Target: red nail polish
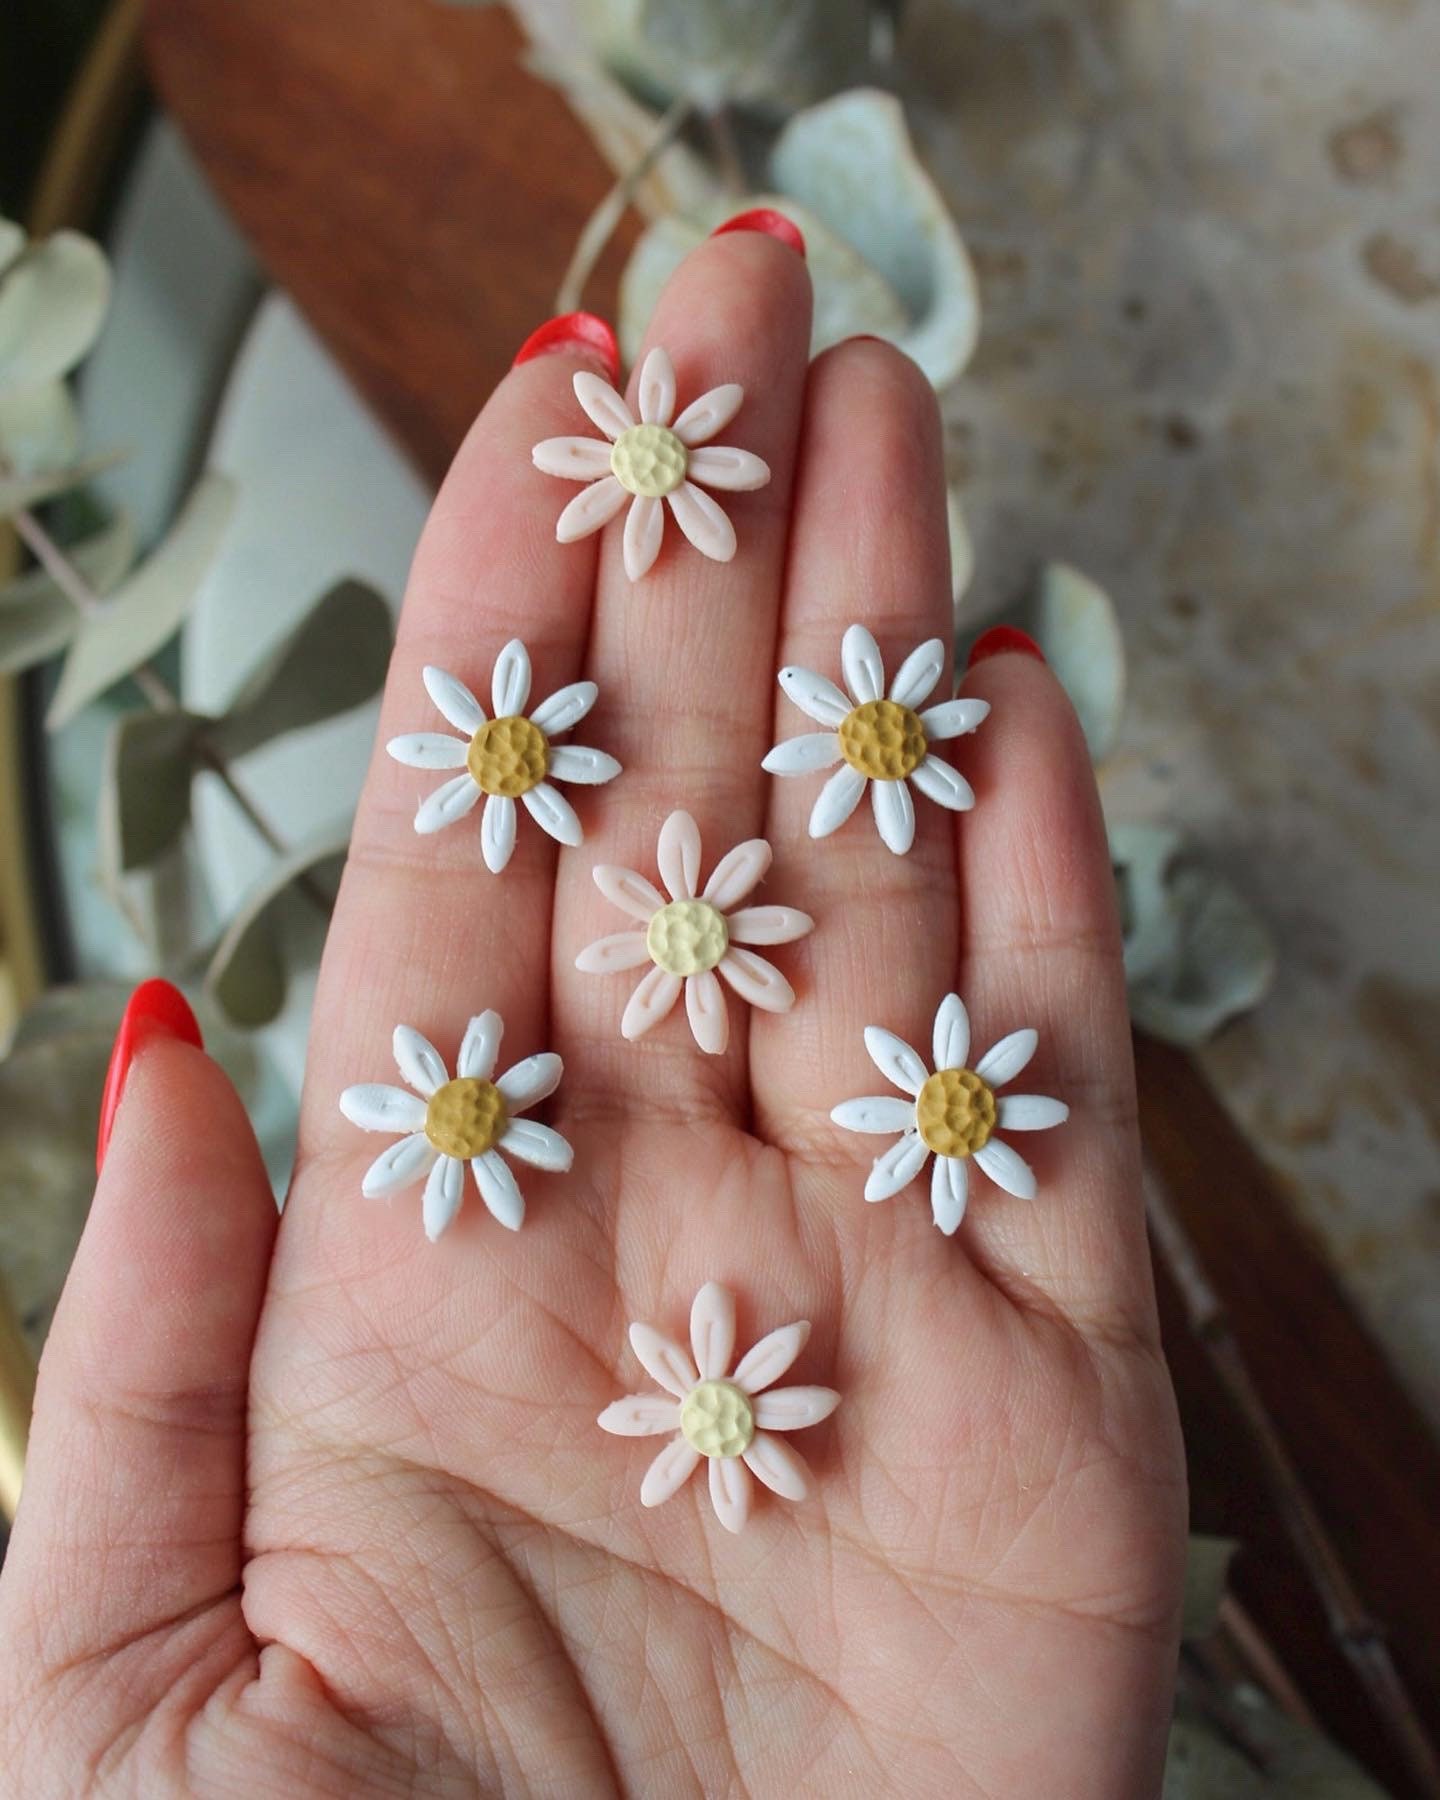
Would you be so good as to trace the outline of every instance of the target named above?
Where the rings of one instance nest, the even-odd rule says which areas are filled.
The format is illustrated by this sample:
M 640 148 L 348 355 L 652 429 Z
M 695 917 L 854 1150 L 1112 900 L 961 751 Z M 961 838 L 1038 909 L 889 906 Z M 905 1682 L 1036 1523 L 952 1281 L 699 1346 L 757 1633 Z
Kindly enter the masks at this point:
M 618 384 L 620 361 L 618 344 L 614 330 L 606 321 L 595 314 L 579 311 L 555 317 L 547 321 L 529 336 L 515 356 L 512 366 L 517 367 L 544 355 L 560 351 L 582 349 L 600 357 L 605 364 L 611 384 Z
M 733 232 L 756 232 L 770 236 L 787 245 L 804 260 L 807 254 L 803 235 L 793 221 L 775 209 L 757 208 L 740 214 L 716 227 L 710 235 L 714 237 Z
M 879 343 L 889 341 L 876 334 L 868 333 L 852 334 L 845 342 L 874 342 Z
M 96 1157 L 97 1173 L 103 1163 L 124 1086 L 134 1060 L 145 1043 L 156 1038 L 169 1038 L 203 1049 L 202 1035 L 194 1013 L 180 991 L 168 981 L 152 978 L 139 985 L 130 998 L 117 1033 L 102 1095 Z
M 1016 627 L 1008 625 L 996 625 L 983 632 L 971 648 L 966 667 L 973 667 L 980 662 L 1001 654 L 1014 653 L 1027 655 L 1045 663 L 1046 659 L 1039 645 L 1030 635 Z

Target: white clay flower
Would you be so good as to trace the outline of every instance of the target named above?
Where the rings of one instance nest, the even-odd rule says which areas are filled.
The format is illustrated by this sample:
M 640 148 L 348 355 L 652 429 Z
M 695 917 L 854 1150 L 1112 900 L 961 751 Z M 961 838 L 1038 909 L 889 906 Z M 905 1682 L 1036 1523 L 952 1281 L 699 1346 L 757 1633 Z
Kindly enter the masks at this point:
M 943 1000 L 935 1016 L 933 1038 L 934 1072 L 928 1070 L 917 1052 L 893 1033 L 875 1026 L 865 1028 L 865 1047 L 879 1070 L 909 1097 L 875 1096 L 844 1101 L 832 1110 L 831 1120 L 850 1131 L 902 1134 L 874 1164 L 863 1192 L 867 1202 L 892 1198 L 919 1174 L 930 1154 L 935 1156 L 931 1193 L 934 1221 L 947 1236 L 958 1228 L 966 1209 L 969 1157 L 1001 1188 L 1022 1199 L 1034 1198 L 1037 1183 L 1030 1167 L 995 1131 L 1039 1130 L 1061 1124 L 1069 1115 L 1067 1104 L 1038 1094 L 997 1096 L 994 1090 L 1020 1074 L 1035 1053 L 1039 1035 L 1030 1027 L 1008 1034 L 969 1069 L 970 1027 L 965 1006 L 953 993 Z
M 562 510 L 555 532 L 561 543 L 577 541 L 605 525 L 631 500 L 623 538 L 624 567 L 632 582 L 640 579 L 654 564 L 662 542 L 666 499 L 685 537 L 708 558 L 725 563 L 735 555 L 737 537 L 727 515 L 702 487 L 733 491 L 757 490 L 770 480 L 770 468 L 760 457 L 741 449 L 708 443 L 731 420 L 743 401 L 743 389 L 733 382 L 706 391 L 675 418 L 676 380 L 671 358 L 658 346 L 650 351 L 642 365 L 638 389 L 639 423 L 618 391 L 598 376 L 583 370 L 573 376 L 575 395 L 606 441 L 577 437 L 552 437 L 533 446 L 533 463 L 547 474 L 590 483 Z
M 524 712 L 531 688 L 531 665 L 525 646 L 517 639 L 508 643 L 497 658 L 492 679 L 493 718 L 489 719 L 471 690 L 451 674 L 433 666 L 423 669 L 424 686 L 438 709 L 463 738 L 440 733 L 414 733 L 393 738 L 386 746 L 391 757 L 408 766 L 427 770 L 464 769 L 425 798 L 414 818 L 417 833 L 433 833 L 467 816 L 484 796 L 481 830 L 482 853 L 487 866 L 498 875 L 508 864 L 515 845 L 517 818 L 515 802 L 518 798 L 541 827 L 562 845 L 580 845 L 584 832 L 573 809 L 552 784 L 556 781 L 594 785 L 608 782 L 622 771 L 617 759 L 603 752 L 572 744 L 554 745 L 550 740 L 580 722 L 593 706 L 599 690 L 592 681 L 575 682 L 559 689 L 527 716 Z
M 574 1159 L 571 1144 L 554 1129 L 518 1116 L 554 1092 L 564 1071 L 560 1057 L 550 1052 L 529 1056 L 492 1082 L 503 1026 L 498 1013 L 488 1010 L 470 1020 L 457 1059 L 457 1077 L 450 1079 L 443 1059 L 426 1038 L 406 1025 L 396 1027 L 392 1045 L 398 1069 L 414 1091 L 380 1083 L 345 1088 L 338 1103 L 345 1117 L 365 1130 L 405 1133 L 368 1168 L 361 1187 L 367 1197 L 387 1196 L 426 1178 L 422 1214 L 426 1236 L 433 1242 L 452 1223 L 462 1201 L 465 1166 L 469 1162 L 484 1205 L 501 1224 L 517 1230 L 524 1220 L 525 1200 L 501 1152 L 546 1171 L 568 1172 Z
M 841 1397 L 834 1389 L 813 1386 L 776 1388 L 771 1385 L 787 1372 L 808 1339 L 810 1324 L 802 1320 L 776 1329 L 756 1343 L 727 1375 L 735 1345 L 735 1309 L 732 1294 L 712 1281 L 699 1291 L 692 1307 L 690 1333 L 694 1360 L 678 1343 L 646 1324 L 632 1323 L 628 1335 L 638 1360 L 667 1394 L 635 1394 L 615 1401 L 599 1415 L 599 1426 L 615 1435 L 638 1436 L 677 1433 L 649 1466 L 639 1491 L 642 1506 L 656 1507 L 683 1487 L 703 1457 L 708 1458 L 711 1499 L 720 1524 L 738 1533 L 748 1519 L 753 1493 L 752 1475 L 781 1497 L 799 1502 L 808 1496 L 810 1473 L 801 1456 L 777 1434 L 820 1423 L 834 1411 Z
M 634 990 L 622 1016 L 621 1033 L 636 1040 L 668 1016 L 683 988 L 693 1035 L 703 1052 L 722 1054 L 728 1042 L 728 1010 L 716 971 L 745 1002 L 779 1014 L 792 1008 L 796 997 L 788 981 L 769 961 L 744 946 L 781 944 L 803 937 L 813 929 L 813 920 L 805 913 L 784 906 L 738 906 L 767 873 L 773 852 L 765 839 L 743 841 L 719 861 L 701 895 L 696 894 L 701 858 L 701 836 L 691 815 L 679 810 L 669 815 L 660 832 L 657 849 L 659 872 L 671 897 L 669 903 L 644 875 L 604 864 L 592 871 L 596 884 L 607 898 L 644 925 L 591 943 L 575 960 L 584 973 L 611 973 L 653 964 Z
M 903 662 L 886 695 L 883 662 L 873 635 L 858 623 L 847 630 L 842 641 L 842 669 L 850 697 L 819 673 L 793 666 L 781 669 L 778 681 L 792 702 L 826 729 L 784 741 L 769 752 L 761 766 L 774 775 L 799 775 L 842 764 L 823 787 L 810 816 L 809 835 L 817 839 L 831 834 L 850 817 L 869 782 L 878 834 L 893 853 L 906 854 L 915 839 L 915 815 L 907 781 L 936 803 L 956 811 L 970 810 L 976 800 L 970 785 L 931 748 L 937 742 L 973 731 L 989 715 L 989 703 L 976 699 L 951 699 L 917 713 L 933 690 L 945 667 L 945 646 L 939 637 L 924 642 Z

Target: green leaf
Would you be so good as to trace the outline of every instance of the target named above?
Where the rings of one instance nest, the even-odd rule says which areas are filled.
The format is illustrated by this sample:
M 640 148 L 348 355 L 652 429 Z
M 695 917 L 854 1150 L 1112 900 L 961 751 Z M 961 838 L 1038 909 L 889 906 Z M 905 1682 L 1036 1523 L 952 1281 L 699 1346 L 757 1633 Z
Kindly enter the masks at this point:
M 68 385 L 59 380 L 0 396 L 0 453 L 12 474 L 26 476 L 62 470 L 74 464 L 80 456 L 82 436 L 79 414 Z
M 1218 1626 L 1219 1608 L 1227 1590 L 1228 1572 L 1237 1547 L 1234 1539 L 1192 1534 L 1188 1540 L 1183 1593 L 1181 1635 L 1185 1640 L 1211 1636 Z
M 34 507 L 64 492 L 82 486 L 123 459 L 124 451 L 113 451 L 89 458 L 65 468 L 47 469 L 28 474 L 0 472 L 0 520 Z
M 23 250 L 27 241 L 27 233 L 19 224 L 0 215 L 0 277 L 4 274 Z
M 0 674 L 28 668 L 63 649 L 79 631 L 80 613 L 44 569 L 35 568 L 0 588 Z M 127 515 L 121 514 L 107 527 L 66 552 L 92 589 L 103 594 L 115 586 L 134 558 L 134 533 Z
M 177 839 L 188 820 L 196 753 L 206 720 L 179 710 L 166 713 L 138 711 L 119 718 L 108 735 L 101 775 L 99 838 L 102 864 L 109 880 L 153 861 Z
M 68 373 L 91 348 L 104 322 L 110 294 L 109 265 L 98 244 L 74 231 L 60 231 L 42 242 L 30 245 L 0 276 L 0 392 L 9 393 L 47 383 Z
M 246 1027 L 259 1027 L 276 1017 L 284 1004 L 290 968 L 309 967 L 317 962 L 348 847 L 348 829 L 315 838 L 276 861 L 249 894 L 221 937 L 205 975 L 205 988 L 232 1023 Z M 298 887 L 306 879 L 328 904 L 324 907 Z
M 381 594 L 358 580 L 346 579 L 325 593 L 302 623 L 259 668 L 208 734 L 211 744 L 228 761 L 238 759 L 256 746 L 349 710 L 370 698 L 383 684 L 390 657 L 392 634 L 390 612 Z
M 1044 570 L 1029 627 L 1075 707 L 1093 763 L 1101 761 L 1114 747 L 1123 713 L 1126 673 L 1125 649 L 1116 611 L 1108 595 L 1092 580 L 1067 564 L 1055 563 Z
M 226 477 L 210 473 L 194 488 L 180 515 L 161 545 L 117 590 L 104 606 L 86 617 L 70 649 L 46 720 L 50 730 L 58 729 L 94 699 L 156 652 L 178 629 L 213 558 L 234 506 L 234 484 Z

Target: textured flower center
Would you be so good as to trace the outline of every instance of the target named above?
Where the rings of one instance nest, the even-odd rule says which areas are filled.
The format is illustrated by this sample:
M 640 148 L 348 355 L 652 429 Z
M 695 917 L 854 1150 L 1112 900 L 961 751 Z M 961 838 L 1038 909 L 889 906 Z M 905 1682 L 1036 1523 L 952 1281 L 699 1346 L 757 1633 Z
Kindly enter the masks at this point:
M 755 1433 L 755 1419 L 751 1399 L 731 1381 L 710 1378 L 700 1382 L 687 1396 L 682 1404 L 680 1416 L 681 1431 L 693 1448 L 706 1457 L 731 1458 L 741 1455 L 752 1443 Z
M 424 1130 L 431 1144 L 444 1155 L 465 1160 L 481 1155 L 493 1147 L 505 1129 L 508 1116 L 504 1098 L 496 1086 L 485 1080 L 461 1077 L 444 1084 L 429 1099 Z
M 671 902 L 652 915 L 647 931 L 647 950 L 653 962 L 674 976 L 690 976 L 714 968 L 726 954 L 729 940 L 726 919 L 716 908 L 704 900 L 690 899 Z
M 628 491 L 637 496 L 661 498 L 676 490 L 685 479 L 689 455 L 682 441 L 672 430 L 659 424 L 645 423 L 626 428 L 614 443 L 611 454 L 612 473 Z
M 840 724 L 838 734 L 841 751 L 848 765 L 869 779 L 894 781 L 908 777 L 927 755 L 928 747 L 922 722 L 914 711 L 889 699 L 881 699 L 857 705 Z
M 967 1156 L 985 1147 L 996 1125 L 997 1103 L 992 1088 L 970 1069 L 945 1069 L 932 1074 L 922 1086 L 916 1102 L 916 1122 L 923 1140 L 935 1154 L 953 1158 Z
M 548 768 L 549 746 L 544 733 L 526 717 L 510 716 L 487 721 L 473 736 L 467 755 L 467 764 L 471 777 L 484 793 L 515 799 L 526 793 L 544 779 Z

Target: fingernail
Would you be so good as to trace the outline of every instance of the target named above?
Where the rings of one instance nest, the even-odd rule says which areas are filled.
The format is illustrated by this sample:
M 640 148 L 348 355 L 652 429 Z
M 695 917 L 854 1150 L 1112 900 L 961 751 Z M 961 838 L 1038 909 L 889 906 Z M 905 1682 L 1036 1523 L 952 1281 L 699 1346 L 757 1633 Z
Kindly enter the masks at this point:
M 983 632 L 971 648 L 966 667 L 973 667 L 978 663 L 998 655 L 1010 653 L 1024 654 L 1045 663 L 1046 659 L 1038 643 L 1028 634 L 1019 628 L 1008 625 L 996 625 Z
M 116 1036 L 106 1078 L 101 1104 L 96 1156 L 97 1172 L 102 1167 L 122 1094 L 131 1066 L 145 1044 L 161 1037 L 203 1048 L 202 1034 L 194 1014 L 181 992 L 168 981 L 151 978 L 137 987 L 129 1000 Z
M 877 334 L 867 333 L 852 334 L 845 342 L 874 342 L 878 343 L 887 341 Z
M 516 367 L 547 354 L 565 350 L 582 349 L 600 357 L 605 364 L 611 384 L 618 383 L 620 363 L 618 344 L 614 330 L 605 320 L 590 312 L 578 311 L 551 318 L 530 335 L 515 356 L 512 366 Z
M 756 208 L 736 216 L 716 227 L 710 235 L 714 237 L 733 232 L 755 232 L 770 236 L 787 245 L 804 260 L 806 256 L 806 247 L 802 233 L 792 220 L 774 209 Z

